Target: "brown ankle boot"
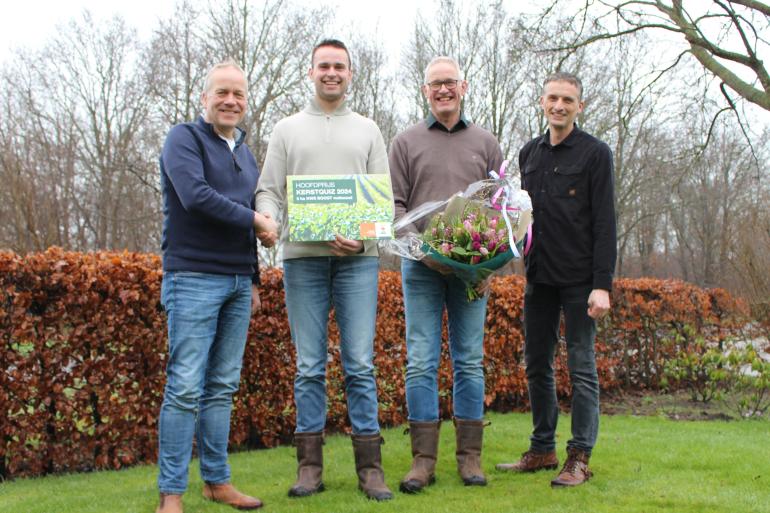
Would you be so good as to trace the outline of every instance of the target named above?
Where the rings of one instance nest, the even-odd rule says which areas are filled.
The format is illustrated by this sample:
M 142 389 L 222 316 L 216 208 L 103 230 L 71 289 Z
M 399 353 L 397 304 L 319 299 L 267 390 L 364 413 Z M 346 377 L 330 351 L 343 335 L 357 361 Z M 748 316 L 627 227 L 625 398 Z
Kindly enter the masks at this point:
M 182 502 L 182 496 L 174 494 L 168 494 L 160 493 L 160 499 L 158 508 L 156 509 L 156 513 L 183 513 Z
M 416 493 L 435 482 L 435 468 L 437 456 L 439 437 L 440 421 L 432 422 L 409 422 L 409 429 L 413 459 L 411 469 L 401 482 L 399 488 L 403 493 Z
M 558 468 L 558 459 L 555 451 L 540 453 L 530 450 L 523 453 L 519 461 L 512 463 L 501 463 L 496 465 L 496 469 L 504 471 L 517 472 L 534 472 L 545 469 L 552 470 Z
M 352 435 L 352 442 L 354 451 L 356 470 L 359 481 L 359 488 L 366 494 L 368 498 L 380 501 L 389 500 L 393 498 L 392 492 L 388 488 L 384 480 L 384 474 L 381 463 L 381 446 L 384 441 L 379 433 L 372 435 Z
M 297 459 L 298 463 L 297 476 L 297 480 L 287 493 L 291 497 L 305 497 L 323 491 L 325 488 L 322 481 L 323 459 L 323 432 L 314 432 L 312 433 L 295 433 L 294 442 L 297 449 Z
M 588 481 L 593 474 L 588 467 L 590 456 L 585 452 L 576 448 L 568 447 L 567 451 L 568 455 L 567 459 L 560 473 L 551 483 L 551 487 L 563 487 L 576 486 Z
M 228 505 L 240 510 L 254 510 L 262 507 L 263 503 L 258 499 L 244 494 L 240 492 L 230 483 L 218 484 L 213 484 L 205 483 L 203 490 L 203 496 L 207 499 L 219 503 Z
M 455 419 L 456 439 L 456 456 L 459 473 L 463 481 L 466 486 L 486 486 L 487 481 L 481 468 L 481 455 L 484 425 L 482 420 L 469 420 Z

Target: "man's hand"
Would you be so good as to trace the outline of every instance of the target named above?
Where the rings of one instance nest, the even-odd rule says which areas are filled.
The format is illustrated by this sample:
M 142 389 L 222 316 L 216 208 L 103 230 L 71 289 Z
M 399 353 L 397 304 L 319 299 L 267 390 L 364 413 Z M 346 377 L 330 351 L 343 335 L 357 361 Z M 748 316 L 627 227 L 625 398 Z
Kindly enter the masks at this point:
M 252 300 L 251 307 L 251 315 L 254 315 L 261 310 L 261 303 L 258 286 L 256 284 L 252 284 L 251 289 Z
M 278 227 L 276 222 L 272 218 L 270 214 L 266 212 L 260 214 L 255 211 L 254 224 L 256 235 L 264 247 L 270 248 L 277 242 L 278 236 Z
M 598 319 L 605 315 L 610 310 L 610 304 L 609 293 L 607 290 L 599 289 L 593 289 L 590 294 L 587 302 L 588 306 L 587 314 L 594 319 Z
M 326 242 L 331 249 L 333 255 L 341 257 L 346 256 L 354 255 L 362 252 L 364 248 L 363 241 L 348 239 L 337 235 L 334 241 Z
M 436 261 L 429 256 L 427 256 L 420 261 L 430 269 L 444 275 L 452 274 L 452 270 L 451 267 Z

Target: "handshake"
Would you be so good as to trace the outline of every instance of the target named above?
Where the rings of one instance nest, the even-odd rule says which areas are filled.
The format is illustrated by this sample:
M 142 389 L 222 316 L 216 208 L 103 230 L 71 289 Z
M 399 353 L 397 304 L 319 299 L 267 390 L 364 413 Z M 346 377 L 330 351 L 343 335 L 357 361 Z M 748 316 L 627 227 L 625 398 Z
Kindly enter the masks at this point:
M 268 248 L 274 246 L 278 238 L 278 227 L 276 223 L 268 212 L 262 213 L 254 212 L 254 221 L 253 223 L 257 238 L 259 239 L 263 246 Z

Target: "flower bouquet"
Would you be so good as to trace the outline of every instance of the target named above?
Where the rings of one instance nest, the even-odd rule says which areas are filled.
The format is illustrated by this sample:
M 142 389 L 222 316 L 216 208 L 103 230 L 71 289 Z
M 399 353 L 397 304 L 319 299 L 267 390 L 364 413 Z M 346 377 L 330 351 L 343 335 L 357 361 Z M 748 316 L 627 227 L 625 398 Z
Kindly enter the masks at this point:
M 499 172 L 490 172 L 491 179 L 474 182 L 465 191 L 445 201 L 431 202 L 409 212 L 393 225 L 396 231 L 421 219 L 429 219 L 427 226 L 421 234 L 409 233 L 386 243 L 388 249 L 402 257 L 418 260 L 428 257 L 450 268 L 455 275 L 465 283 L 468 301 L 480 298 L 476 289 L 479 284 L 512 260 L 526 253 L 531 245 L 531 202 L 527 193 L 520 188 L 518 177 L 505 176 L 506 161 Z
M 455 274 L 468 286 L 466 290 L 468 299 L 473 300 L 479 297 L 475 286 L 511 260 L 514 256 L 506 230 L 497 226 L 502 223 L 500 215 L 488 216 L 477 204 L 467 202 L 461 216 L 452 218 L 443 213 L 438 214 L 430 221 L 428 229 L 424 232 L 422 250 L 436 261 L 451 268 Z

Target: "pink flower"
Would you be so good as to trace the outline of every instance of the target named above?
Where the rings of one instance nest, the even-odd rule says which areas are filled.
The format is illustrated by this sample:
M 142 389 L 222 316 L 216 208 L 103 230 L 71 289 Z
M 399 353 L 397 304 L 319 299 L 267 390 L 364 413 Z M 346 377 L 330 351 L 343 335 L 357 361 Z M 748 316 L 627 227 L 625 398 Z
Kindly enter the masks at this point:
M 498 249 L 500 253 L 506 252 L 508 249 L 508 245 L 504 243 L 500 245 Z
M 484 248 L 483 246 L 479 248 L 479 252 L 480 252 L 482 256 L 486 256 L 489 254 L 489 250 L 485 247 Z
M 463 223 L 464 228 L 470 232 L 473 230 L 473 227 L 470 221 L 466 219 Z
M 482 248 L 480 241 L 474 240 L 472 243 L 472 249 L 477 251 Z
M 471 257 L 471 259 L 470 263 L 472 264 L 476 264 L 480 262 L 481 257 L 477 255 L 475 255 Z
M 493 240 L 488 243 L 486 249 L 489 251 L 493 251 L 495 248 L 497 244 L 496 241 Z
M 490 228 L 496 228 L 498 222 L 498 218 L 492 218 L 489 222 L 489 224 Z
M 446 242 L 442 244 L 441 243 L 440 249 L 441 253 L 448 256 L 451 252 L 452 246 L 450 243 Z
M 444 230 L 444 235 L 446 238 L 450 238 L 452 235 L 452 228 L 450 227 L 446 227 Z
M 471 236 L 472 240 L 475 242 L 480 242 L 481 238 L 480 234 L 477 232 L 473 232 Z

